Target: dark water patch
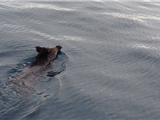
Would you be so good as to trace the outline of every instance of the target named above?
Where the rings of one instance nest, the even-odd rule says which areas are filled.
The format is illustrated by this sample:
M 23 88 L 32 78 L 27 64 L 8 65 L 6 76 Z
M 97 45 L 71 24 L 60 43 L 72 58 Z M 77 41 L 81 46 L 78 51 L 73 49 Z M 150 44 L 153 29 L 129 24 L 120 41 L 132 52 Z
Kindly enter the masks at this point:
M 60 72 L 49 71 L 47 74 L 48 77 L 53 77 L 58 74 L 62 73 Z

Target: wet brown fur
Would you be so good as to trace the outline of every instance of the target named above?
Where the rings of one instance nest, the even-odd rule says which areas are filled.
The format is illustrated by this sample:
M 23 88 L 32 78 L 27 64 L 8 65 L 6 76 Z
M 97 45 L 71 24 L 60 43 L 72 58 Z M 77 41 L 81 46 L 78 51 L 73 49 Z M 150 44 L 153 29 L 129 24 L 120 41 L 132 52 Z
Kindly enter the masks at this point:
M 33 66 L 39 65 L 43 65 L 50 64 L 51 61 L 55 59 L 56 59 L 57 55 L 61 52 L 61 48 L 63 48 L 61 46 L 57 46 L 53 48 L 49 48 L 37 46 L 36 49 L 36 50 L 38 53 L 35 60 L 32 65 Z

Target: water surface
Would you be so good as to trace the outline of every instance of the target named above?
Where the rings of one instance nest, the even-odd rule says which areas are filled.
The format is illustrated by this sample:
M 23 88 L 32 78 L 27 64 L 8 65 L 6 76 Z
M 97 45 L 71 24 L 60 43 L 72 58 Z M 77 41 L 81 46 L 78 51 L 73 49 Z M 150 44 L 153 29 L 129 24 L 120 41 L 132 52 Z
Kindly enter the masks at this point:
M 160 106 L 160 56 L 159 52 L 160 40 L 159 29 L 160 23 L 160 3 L 156 2 L 67 2 L 35 1 L 30 2 L 10 1 L 4 1 L 0 3 L 0 120 L 54 120 L 113 120 L 159 120 Z M 13 89 L 8 84 L 9 78 L 21 73 L 26 66 L 31 62 L 36 53 L 34 47 L 37 46 L 53 47 L 58 44 L 62 45 L 64 54 L 59 57 L 53 64 L 53 70 L 58 71 L 60 67 L 62 72 L 53 77 L 42 76 L 35 86 L 30 94 L 23 93 L 23 86 L 20 86 L 20 93 Z M 64 68 L 63 63 L 65 63 L 65 70 Z

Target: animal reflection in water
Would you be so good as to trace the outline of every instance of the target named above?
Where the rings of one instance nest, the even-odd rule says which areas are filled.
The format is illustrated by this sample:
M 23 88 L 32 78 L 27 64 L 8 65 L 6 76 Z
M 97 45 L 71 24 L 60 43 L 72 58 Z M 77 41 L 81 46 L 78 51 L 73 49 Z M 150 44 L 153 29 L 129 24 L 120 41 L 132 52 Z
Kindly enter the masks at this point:
M 62 52 L 61 51 L 62 47 L 61 46 L 57 46 L 53 48 L 49 48 L 41 47 L 37 46 L 36 49 L 37 53 L 38 53 L 31 65 L 23 69 L 23 71 L 18 75 L 12 78 L 11 79 L 9 83 L 15 90 L 16 91 L 19 93 L 24 92 L 22 93 L 27 93 L 32 91 L 32 92 L 34 91 L 36 86 L 37 86 L 37 82 L 43 79 L 46 79 L 43 77 L 53 77 L 58 74 L 65 70 L 65 61 L 60 58 L 61 56 L 66 57 L 64 53 Z M 54 64 L 57 64 L 55 68 L 54 70 Z M 53 71 L 49 71 L 52 69 L 53 66 Z M 61 60 L 58 60 L 59 59 Z

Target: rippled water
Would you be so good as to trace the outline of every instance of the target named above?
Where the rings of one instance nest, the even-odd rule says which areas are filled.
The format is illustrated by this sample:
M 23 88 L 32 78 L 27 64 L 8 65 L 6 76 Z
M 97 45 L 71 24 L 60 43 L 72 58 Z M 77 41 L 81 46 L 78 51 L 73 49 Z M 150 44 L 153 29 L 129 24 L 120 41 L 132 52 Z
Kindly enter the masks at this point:
M 160 31 L 160 3 L 156 2 L 68 2 L 53 2 L 37 1 L 33 2 L 7 1 L 0 2 L 0 120 L 89 120 L 159 120 L 160 118 L 160 56 Z M 63 52 L 53 64 L 49 70 L 56 72 L 60 70 L 62 72 L 53 77 L 47 77 L 45 72 L 40 78 L 33 87 L 29 89 L 29 93 L 25 94 L 24 85 L 11 87 L 8 83 L 11 78 L 21 73 L 30 63 L 36 54 L 34 47 L 36 46 L 55 47 L 58 43 L 63 47 Z

